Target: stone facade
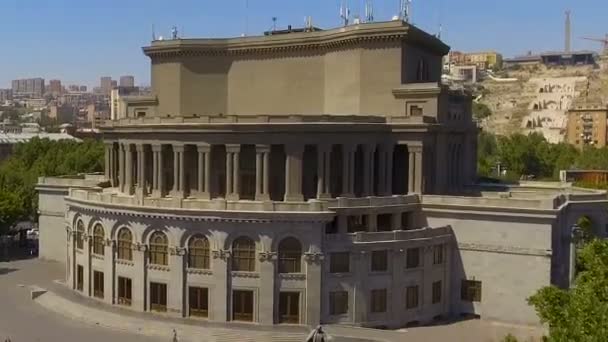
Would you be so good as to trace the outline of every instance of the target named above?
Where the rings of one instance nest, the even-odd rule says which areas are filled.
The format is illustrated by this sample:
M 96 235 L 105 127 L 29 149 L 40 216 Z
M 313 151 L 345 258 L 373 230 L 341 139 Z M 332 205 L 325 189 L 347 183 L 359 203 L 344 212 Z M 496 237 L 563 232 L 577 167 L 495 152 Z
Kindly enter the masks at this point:
M 500 320 L 537 323 L 524 301 L 535 289 L 552 283 L 568 287 L 571 276 L 571 217 L 597 211 L 594 224 L 604 228 L 605 193 L 574 194 L 570 189 L 549 189 L 488 191 L 475 186 L 477 126 L 471 120 L 471 99 L 468 94 L 453 92 L 439 84 L 441 58 L 449 49 L 439 40 L 407 24 L 399 21 L 356 25 L 334 30 L 220 40 L 175 40 L 154 42 L 143 51 L 151 58 L 155 101 L 126 101 L 125 110 L 102 127 L 105 144 L 105 175 L 75 180 L 39 179 L 41 257 L 65 262 L 67 285 L 84 295 L 135 310 L 218 321 L 246 321 L 264 324 L 304 324 L 335 323 L 377 327 L 399 327 L 465 313 Z

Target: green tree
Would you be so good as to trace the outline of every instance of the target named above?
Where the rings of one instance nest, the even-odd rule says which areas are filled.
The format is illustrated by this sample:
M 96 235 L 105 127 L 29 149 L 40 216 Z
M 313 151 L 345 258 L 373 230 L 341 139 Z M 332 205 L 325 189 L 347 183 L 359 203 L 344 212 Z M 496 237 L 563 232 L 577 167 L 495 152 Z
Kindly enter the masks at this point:
M 25 214 L 23 206 L 22 199 L 17 194 L 9 192 L 0 192 L 0 236 L 6 234 L 10 228 L 22 218 Z
M 549 325 L 550 341 L 557 342 L 568 342 L 572 341 L 593 342 L 608 341 L 608 287 L 608 240 L 593 240 L 579 250 L 578 259 L 580 270 L 576 277 L 574 287 L 568 290 L 564 290 L 551 286 L 542 288 L 527 301 L 534 306 L 542 322 Z
M 489 107 L 485 104 L 481 103 L 473 102 L 472 112 L 475 119 L 479 120 L 483 119 L 492 115 L 492 112 Z

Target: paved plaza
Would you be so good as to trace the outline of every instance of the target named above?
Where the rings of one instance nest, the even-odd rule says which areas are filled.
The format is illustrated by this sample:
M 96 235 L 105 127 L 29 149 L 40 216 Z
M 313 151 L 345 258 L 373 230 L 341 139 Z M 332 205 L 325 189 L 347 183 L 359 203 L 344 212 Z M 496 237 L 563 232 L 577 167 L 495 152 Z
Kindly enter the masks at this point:
M 0 301 L 2 305 L 0 312 L 0 340 L 10 338 L 12 342 L 61 341 L 116 342 L 173 341 L 173 328 L 178 332 L 178 341 L 207 342 L 226 342 L 233 341 L 246 342 L 269 341 L 292 342 L 302 341 L 308 329 L 302 327 L 270 327 L 246 324 L 220 324 L 157 316 L 152 314 L 134 312 L 106 305 L 78 295 L 64 288 L 56 281 L 63 278 L 63 265 L 32 259 L 0 263 Z M 489 323 L 484 321 L 472 320 L 432 327 L 413 328 L 401 331 L 386 331 L 336 326 L 325 327 L 334 342 L 401 341 L 445 341 L 482 342 L 499 341 L 508 331 L 514 331 L 525 341 L 539 333 L 535 330 Z M 34 300 L 30 298 L 30 290 L 36 286 L 50 291 Z

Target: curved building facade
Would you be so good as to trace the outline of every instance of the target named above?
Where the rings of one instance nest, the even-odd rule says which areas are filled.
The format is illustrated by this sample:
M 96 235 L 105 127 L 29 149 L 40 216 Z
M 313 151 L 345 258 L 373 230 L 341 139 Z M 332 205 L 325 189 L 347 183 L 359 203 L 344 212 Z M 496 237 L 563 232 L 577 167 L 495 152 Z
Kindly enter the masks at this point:
M 151 58 L 153 96 L 121 98 L 121 111 L 101 128 L 105 145 L 105 174 L 81 179 L 41 179 L 38 188 L 40 195 L 41 257 L 65 262 L 67 285 L 87 296 L 135 310 L 223 322 L 240 321 L 268 324 L 303 324 L 336 323 L 378 327 L 398 327 L 465 313 L 507 321 L 534 322 L 538 321 L 524 299 L 543 284 L 569 284 L 570 236 L 567 229 L 574 217 L 594 205 L 599 212 L 606 194 L 571 195 L 563 189 L 548 200 L 521 196 L 526 191 L 504 190 L 496 196 L 472 186 L 476 172 L 476 126 L 471 117 L 471 95 L 451 90 L 440 84 L 441 60 L 449 48 L 436 38 L 400 21 L 354 25 L 338 29 L 229 39 L 178 39 L 152 42 L 143 52 Z M 521 280 L 521 264 L 530 265 L 530 276 Z M 606 219 L 603 213 L 596 218 L 599 228 Z

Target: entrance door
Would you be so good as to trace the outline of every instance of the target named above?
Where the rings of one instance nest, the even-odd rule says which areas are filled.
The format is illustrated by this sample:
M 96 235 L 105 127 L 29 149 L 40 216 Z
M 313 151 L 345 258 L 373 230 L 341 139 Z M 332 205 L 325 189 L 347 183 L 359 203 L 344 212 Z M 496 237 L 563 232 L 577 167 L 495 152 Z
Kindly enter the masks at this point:
M 232 319 L 235 321 L 253 321 L 253 291 L 233 291 Z
M 279 323 L 300 324 L 299 315 L 299 292 L 281 292 L 279 298 Z
M 83 285 L 84 273 L 83 266 L 79 265 L 77 265 L 77 270 L 76 275 L 77 273 L 76 287 L 78 291 L 83 291 Z
M 154 311 L 166 312 L 167 308 L 167 285 L 165 284 L 152 282 L 150 285 L 150 309 Z

